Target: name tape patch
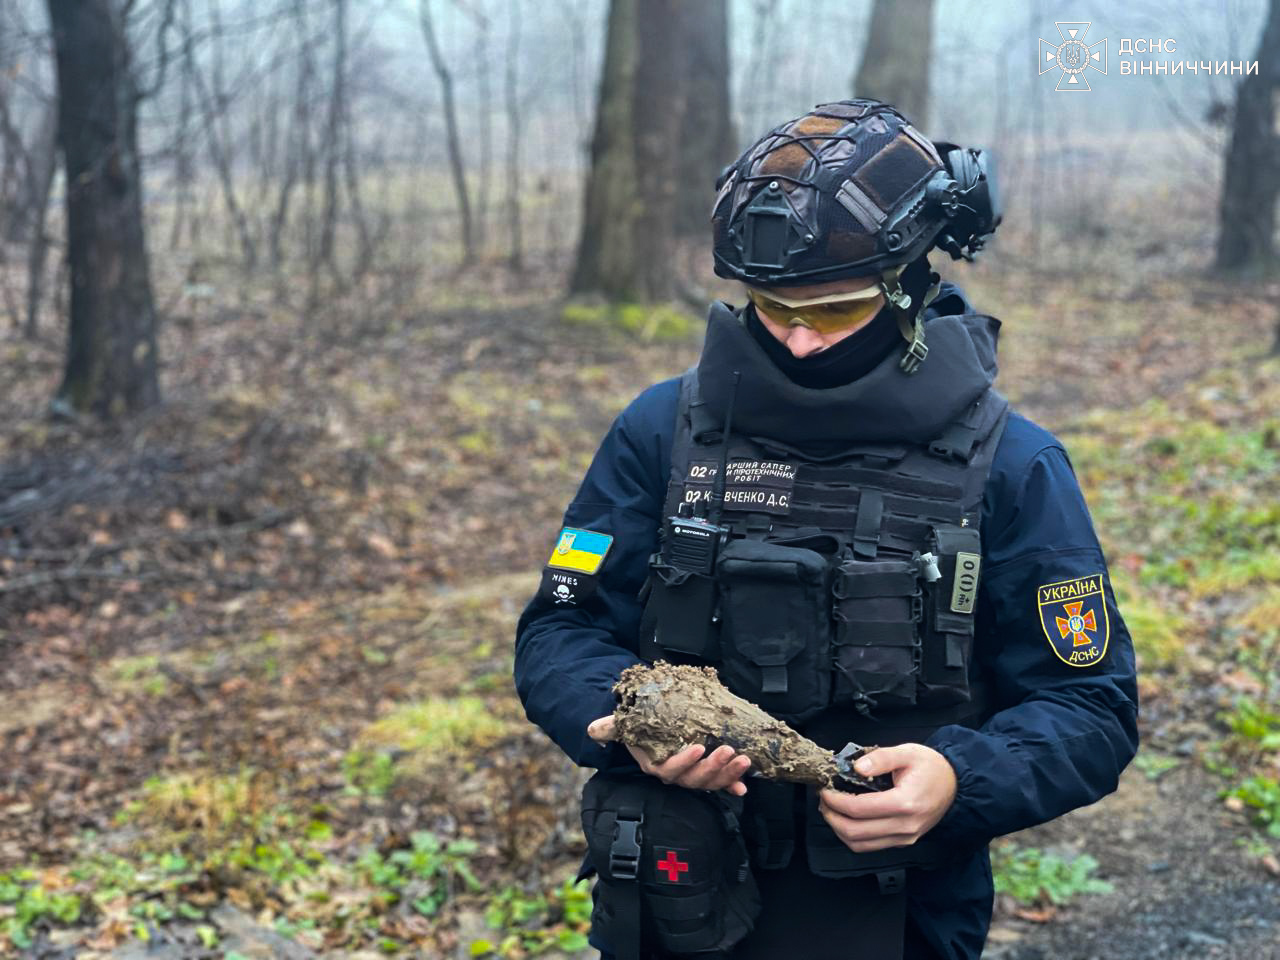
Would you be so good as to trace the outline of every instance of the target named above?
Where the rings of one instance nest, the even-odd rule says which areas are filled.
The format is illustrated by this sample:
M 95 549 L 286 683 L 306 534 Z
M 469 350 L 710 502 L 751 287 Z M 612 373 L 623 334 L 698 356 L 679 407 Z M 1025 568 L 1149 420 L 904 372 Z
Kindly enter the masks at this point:
M 730 460 L 726 467 L 724 502 L 725 509 L 785 515 L 790 511 L 792 491 L 796 476 L 796 466 L 783 461 L 744 459 Z M 702 504 L 711 505 L 720 463 L 713 460 L 696 460 L 689 464 L 684 483 L 684 501 L 696 506 Z
M 1103 576 L 1097 574 L 1044 585 L 1037 588 L 1037 603 L 1043 631 L 1056 656 L 1069 667 L 1086 667 L 1101 662 L 1106 652 L 1109 639 L 1109 623 L 1103 587 Z

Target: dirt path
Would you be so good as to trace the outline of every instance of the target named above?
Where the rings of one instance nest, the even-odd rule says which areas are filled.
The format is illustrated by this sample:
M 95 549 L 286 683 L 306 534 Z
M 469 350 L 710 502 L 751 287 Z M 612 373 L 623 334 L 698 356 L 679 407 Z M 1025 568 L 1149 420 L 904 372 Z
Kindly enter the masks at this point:
M 1114 886 L 1114 893 L 1083 897 L 1045 925 L 1005 917 L 995 924 L 984 957 L 999 960 L 1149 960 L 1156 958 L 1242 958 L 1266 960 L 1280 956 L 1280 884 L 1240 847 L 1240 819 L 1225 811 L 1217 795 L 1222 783 L 1189 762 L 1152 782 L 1133 766 L 1125 773 L 1118 791 L 1097 805 L 1074 812 L 1050 824 L 1017 835 L 1018 841 L 1043 848 L 1089 852 L 1102 862 L 1101 872 Z

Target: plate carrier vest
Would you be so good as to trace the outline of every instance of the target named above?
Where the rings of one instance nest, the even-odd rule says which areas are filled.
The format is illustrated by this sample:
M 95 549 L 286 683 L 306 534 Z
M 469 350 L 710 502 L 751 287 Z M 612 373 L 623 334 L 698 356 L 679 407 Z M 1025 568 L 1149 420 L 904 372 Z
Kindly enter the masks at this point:
M 979 529 L 984 488 L 1009 410 L 1006 399 L 991 387 L 932 443 L 862 443 L 816 458 L 773 439 L 725 434 L 701 401 L 696 367 L 682 376 L 660 551 L 651 558 L 640 631 L 640 654 L 644 659 L 713 665 L 728 688 L 827 748 L 838 751 L 847 741 L 884 746 L 922 740 L 945 724 L 979 725 L 989 716 L 981 683 L 970 671 L 982 551 Z M 787 866 L 801 834 L 810 869 L 820 876 L 841 877 L 877 874 L 884 893 L 900 891 L 908 866 L 927 866 L 957 854 L 928 841 L 871 854 L 854 854 L 819 817 L 814 789 L 753 779 L 744 820 L 756 865 L 767 870 Z M 724 503 L 717 519 L 726 534 L 701 572 L 684 562 L 671 534 L 673 521 L 705 513 L 722 490 Z M 726 462 L 725 477 L 717 487 L 717 474 Z M 797 802 L 809 815 L 797 817 Z

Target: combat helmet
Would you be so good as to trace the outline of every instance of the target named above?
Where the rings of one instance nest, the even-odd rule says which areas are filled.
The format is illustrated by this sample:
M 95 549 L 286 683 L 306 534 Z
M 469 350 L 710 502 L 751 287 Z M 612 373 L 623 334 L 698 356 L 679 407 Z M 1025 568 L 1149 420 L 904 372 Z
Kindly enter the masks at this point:
M 911 343 L 903 369 L 913 369 L 924 358 L 923 334 L 908 297 L 897 282 L 900 269 L 937 247 L 957 259 L 972 259 L 1001 221 L 993 164 L 985 151 L 927 139 L 893 106 L 871 99 L 852 99 L 818 105 L 810 113 L 783 123 L 760 138 L 720 175 L 712 214 L 715 273 L 761 288 L 806 285 L 859 276 L 879 276 L 888 301 L 899 315 L 906 339 Z

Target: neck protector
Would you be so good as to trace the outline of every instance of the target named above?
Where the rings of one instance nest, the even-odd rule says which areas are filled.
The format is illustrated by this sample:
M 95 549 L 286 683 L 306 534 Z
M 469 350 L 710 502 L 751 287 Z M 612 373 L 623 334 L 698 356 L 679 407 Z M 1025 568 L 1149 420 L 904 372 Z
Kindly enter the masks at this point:
M 864 376 L 850 383 L 823 389 L 806 388 L 789 380 L 727 305 L 719 300 L 711 305 L 703 351 L 697 367 L 701 397 L 710 415 L 721 422 L 724 418 L 736 370 L 742 374 L 734 405 L 731 430 L 736 434 L 773 439 L 795 447 L 822 446 L 846 442 L 927 442 L 936 438 L 991 386 L 996 374 L 995 352 L 999 321 L 990 316 L 975 314 L 937 316 L 927 321 L 930 350 L 928 360 L 911 376 L 899 369 L 899 351 L 893 351 Z
M 841 341 L 808 357 L 798 358 L 765 328 L 753 304 L 748 302 L 741 315 L 745 327 L 774 363 L 791 381 L 808 388 L 825 389 L 853 381 L 869 372 L 893 350 L 902 346 L 903 340 L 890 307 L 884 307 L 863 327 Z

